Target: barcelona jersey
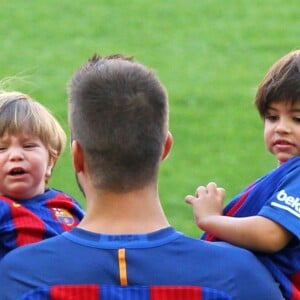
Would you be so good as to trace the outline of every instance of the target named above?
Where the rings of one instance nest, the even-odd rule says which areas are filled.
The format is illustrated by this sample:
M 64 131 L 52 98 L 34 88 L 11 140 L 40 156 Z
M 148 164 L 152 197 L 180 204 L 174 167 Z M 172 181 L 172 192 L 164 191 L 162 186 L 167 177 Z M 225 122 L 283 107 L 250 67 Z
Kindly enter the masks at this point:
M 72 300 L 76 299 L 85 300 L 100 300 L 104 299 L 109 300 L 115 299 L 124 300 L 205 300 L 232 300 L 232 297 L 220 291 L 211 288 L 196 286 L 128 286 L 124 287 L 112 285 L 101 285 L 91 284 L 71 285 L 67 285 L 47 286 L 35 289 L 23 295 L 19 300 L 27 300 L 31 299 L 46 300 Z
M 173 297 L 152 297 L 158 290 L 156 286 L 199 286 L 218 290 L 223 295 L 227 295 L 234 300 L 278 300 L 282 298 L 277 285 L 268 271 L 256 258 L 251 252 L 225 243 L 211 243 L 188 237 L 170 227 L 153 232 L 142 234 L 119 234 L 112 235 L 100 234 L 82 229 L 77 227 L 69 231 L 38 243 L 21 247 L 7 254 L 0 262 L 0 299 L 14 300 L 33 289 L 47 285 L 49 288 L 40 290 L 41 295 L 49 293 L 50 297 L 45 299 L 58 299 L 53 295 L 64 295 L 70 285 L 97 285 L 90 289 L 79 289 L 83 293 L 79 299 L 119 299 L 109 295 L 128 293 L 134 292 L 134 286 L 143 286 L 150 287 L 150 292 L 147 288 L 140 290 L 138 298 L 131 297 L 122 299 L 142 299 L 146 300 L 169 299 Z M 205 294 L 205 290 L 195 288 L 194 293 L 199 296 Z M 217 300 L 220 293 L 209 293 L 210 297 L 214 295 Z M 181 299 L 194 299 L 190 294 Z M 82 295 L 86 292 L 91 292 L 86 298 Z M 43 299 L 35 296 L 28 299 Z M 54 287 L 58 285 L 68 285 L 65 290 L 64 286 Z
M 76 201 L 66 194 L 60 191 L 53 189 L 49 189 L 44 193 L 36 196 L 30 199 L 17 201 L 0 195 L 0 259 L 8 252 L 18 247 L 43 240 L 69 230 L 76 226 L 83 217 L 84 213 L 80 205 Z
M 300 300 L 300 157 L 295 157 L 290 159 L 279 167 L 273 170 L 250 185 L 235 197 L 232 200 L 224 209 L 224 214 L 228 216 L 243 217 L 258 215 L 265 217 L 279 224 L 293 235 L 293 239 L 286 247 L 275 253 L 256 253 L 258 258 L 265 264 L 279 284 L 285 299 L 290 300 Z M 214 236 L 206 233 L 203 238 L 212 241 L 217 239 Z

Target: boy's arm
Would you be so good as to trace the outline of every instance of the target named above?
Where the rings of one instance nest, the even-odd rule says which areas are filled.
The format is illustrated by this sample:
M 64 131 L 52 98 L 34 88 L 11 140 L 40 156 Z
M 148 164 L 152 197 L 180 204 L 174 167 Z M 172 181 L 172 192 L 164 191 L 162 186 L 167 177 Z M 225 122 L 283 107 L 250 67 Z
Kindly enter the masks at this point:
M 278 251 L 288 244 L 293 235 L 280 225 L 262 216 L 253 216 L 240 218 L 225 216 L 222 215 L 223 209 L 223 203 L 225 195 L 224 189 L 218 188 L 215 183 L 209 183 L 206 187 L 202 186 L 198 187 L 195 196 L 188 195 L 185 199 L 187 203 L 192 205 L 196 224 L 203 230 L 216 236 L 217 238 L 244 248 L 255 251 L 270 252 L 274 252 Z

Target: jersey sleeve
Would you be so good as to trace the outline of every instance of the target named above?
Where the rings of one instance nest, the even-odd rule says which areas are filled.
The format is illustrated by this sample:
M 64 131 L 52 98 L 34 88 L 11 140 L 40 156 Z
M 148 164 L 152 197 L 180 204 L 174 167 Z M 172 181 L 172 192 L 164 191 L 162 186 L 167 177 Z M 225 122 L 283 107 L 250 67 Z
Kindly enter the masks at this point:
M 300 218 L 300 173 L 299 168 L 297 168 L 283 177 L 274 191 L 260 211 L 259 215 L 270 219 L 284 227 L 299 239 L 300 239 L 300 228 L 299 224 Z

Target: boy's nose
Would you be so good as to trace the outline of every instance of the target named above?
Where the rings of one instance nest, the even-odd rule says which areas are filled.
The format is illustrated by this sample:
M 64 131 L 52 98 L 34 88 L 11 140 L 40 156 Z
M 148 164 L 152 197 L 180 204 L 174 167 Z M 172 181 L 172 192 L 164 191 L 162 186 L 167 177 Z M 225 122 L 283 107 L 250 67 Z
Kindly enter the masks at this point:
M 289 133 L 291 130 L 289 122 L 285 120 L 280 120 L 277 125 L 276 128 L 276 132 L 281 133 Z
M 22 149 L 18 147 L 14 147 L 10 149 L 9 158 L 10 160 L 15 161 L 22 160 L 24 157 Z

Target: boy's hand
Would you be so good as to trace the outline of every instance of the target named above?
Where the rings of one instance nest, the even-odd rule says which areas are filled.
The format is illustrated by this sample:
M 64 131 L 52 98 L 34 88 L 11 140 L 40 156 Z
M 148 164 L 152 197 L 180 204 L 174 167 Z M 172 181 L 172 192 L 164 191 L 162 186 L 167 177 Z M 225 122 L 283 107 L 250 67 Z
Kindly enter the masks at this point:
M 199 186 L 196 190 L 195 196 L 189 195 L 185 196 L 185 202 L 191 205 L 193 209 L 195 221 L 198 226 L 205 231 L 205 225 L 209 219 L 209 218 L 222 215 L 223 209 L 223 204 L 225 196 L 225 191 L 223 188 L 219 188 L 214 182 L 210 182 L 207 186 Z

